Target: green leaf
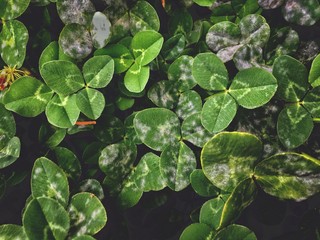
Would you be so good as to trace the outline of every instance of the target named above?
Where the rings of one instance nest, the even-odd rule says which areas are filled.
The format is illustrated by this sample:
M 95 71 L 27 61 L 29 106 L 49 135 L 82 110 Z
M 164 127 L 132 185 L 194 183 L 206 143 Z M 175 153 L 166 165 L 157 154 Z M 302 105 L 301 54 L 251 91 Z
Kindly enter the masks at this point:
M 290 0 L 289 0 L 285 2 L 285 3 L 282 10 L 284 19 L 290 23 L 294 23 L 299 25 L 308 26 L 314 25 L 319 19 L 320 17 L 319 13 L 320 9 L 319 1 L 315 0 L 304 1 Z
M 206 177 L 201 169 L 196 169 L 191 173 L 190 178 L 191 185 L 195 192 L 199 195 L 203 197 L 214 197 L 218 195 L 220 191 L 220 190 L 211 183 Z
M 64 96 L 55 95 L 47 105 L 45 113 L 48 119 L 49 123 L 57 127 L 62 128 L 68 128 L 73 126 L 76 122 L 79 116 L 80 112 L 79 108 L 77 107 L 76 100 L 76 95 L 71 95 L 63 97 Z
M 119 119 L 115 117 L 106 115 L 102 115 L 98 120 L 97 123 L 94 128 L 94 135 L 102 142 L 106 144 L 114 143 L 118 141 L 123 138 L 124 132 L 124 126 L 120 119 Z
M 96 196 L 102 201 L 104 198 L 104 192 L 102 187 L 100 183 L 100 182 L 95 179 L 85 179 L 79 183 L 79 190 L 82 192 L 88 192 L 92 193 Z
M 179 98 L 179 94 L 177 90 L 176 83 L 175 81 L 170 81 L 165 80 L 157 82 L 149 89 L 147 94 L 149 99 L 157 106 L 169 109 L 173 109 L 176 105 Z
M 74 238 L 71 239 L 73 240 L 95 240 L 95 238 L 94 238 L 89 235 L 80 235 L 82 236 L 78 236 Z
M 0 226 L 0 239 L 8 239 L 12 240 L 27 239 L 27 237 L 22 226 L 11 224 L 5 224 Z
M 59 15 L 60 18 L 64 24 L 77 23 L 81 25 L 89 25 L 95 11 L 95 7 L 94 6 L 90 0 L 83 0 L 80 2 L 77 0 L 56 0 L 57 4 L 57 11 Z
M 124 111 L 130 109 L 132 106 L 133 108 L 134 102 L 135 104 L 135 99 L 121 96 L 119 96 L 116 101 L 116 106 L 122 111 Z
M 214 240 L 257 240 L 256 236 L 255 235 L 251 230 L 244 226 L 233 224 L 234 225 L 230 225 L 220 231 L 215 235 Z
M 131 66 L 134 61 L 133 57 L 128 48 L 121 44 L 108 44 L 105 48 L 97 50 L 94 54 L 95 56 L 104 55 L 108 55 L 113 59 L 114 63 L 114 73 L 117 74 L 124 72 Z
M 110 82 L 113 76 L 114 70 L 114 62 L 112 58 L 108 56 L 95 56 L 86 61 L 86 62 L 83 67 L 83 75 L 86 83 L 89 87 L 96 88 L 103 88 L 107 86 Z
M 320 186 L 319 178 L 320 170 L 320 161 L 304 154 L 290 153 L 280 153 L 264 160 L 257 165 L 255 169 L 254 175 L 258 183 L 264 191 L 273 196 L 275 196 L 281 199 L 290 199 L 298 201 L 301 201 L 319 192 Z
M 239 18 L 242 18 L 250 14 L 258 12 L 260 8 L 258 4 L 257 0 L 232 0 L 231 3 L 231 4 L 233 8 L 236 12 Z
M 224 196 L 219 196 L 216 198 L 206 201 L 202 206 L 200 210 L 200 212 L 199 219 L 200 223 L 205 224 L 209 226 L 213 229 L 218 229 L 223 209 L 223 208 L 225 204 L 225 198 L 227 198 L 227 196 L 222 195 Z
M 196 91 L 190 90 L 188 90 L 180 94 L 179 100 L 175 109 L 175 111 L 179 118 L 184 119 L 196 113 L 197 113 L 201 112 L 202 106 L 202 102 L 201 97 Z
M 172 36 L 181 33 L 185 35 L 191 31 L 193 26 L 193 19 L 190 13 L 184 8 L 178 8 L 174 11 L 173 11 L 170 17 L 168 24 L 168 28 L 169 34 Z
M 52 198 L 58 201 L 62 206 L 66 207 L 69 200 L 69 187 L 67 178 L 63 170 L 50 160 L 44 157 L 41 157 L 36 160 L 33 167 L 31 177 L 31 189 L 33 198 L 43 197 L 47 197 Z
M 96 12 L 93 16 L 90 28 L 90 34 L 92 38 L 93 44 L 94 47 L 98 49 L 104 47 L 108 42 L 110 38 L 111 34 L 111 24 L 109 20 L 106 15 L 100 12 Z
M 0 11 L 0 18 L 6 20 L 10 20 L 14 19 L 18 17 L 23 13 L 25 12 L 25 11 L 28 7 L 30 3 L 30 0 L 11 0 L 13 1 L 8 0 L 4 0 L 0 5 L 1 10 Z
M 304 98 L 302 104 L 306 109 L 311 114 L 313 118 L 320 118 L 320 87 L 317 87 L 308 92 Z
M 233 56 L 233 60 L 235 65 L 238 70 L 241 70 L 253 67 L 267 68 L 268 67 L 264 65 L 263 55 L 263 51 L 261 47 L 248 44 L 247 44 L 238 48 L 234 55 Z
M 212 14 L 210 17 L 210 22 L 212 22 L 214 24 L 225 21 L 229 21 L 231 22 L 235 21 L 236 17 L 236 14 L 229 1 L 225 3 L 223 3 L 216 7 L 212 9 Z
M 144 66 L 144 67 L 136 63 L 134 63 L 126 73 L 124 79 L 124 84 L 128 91 L 129 90 L 130 92 L 137 93 L 143 91 L 149 79 L 150 71 L 150 70 L 148 66 Z
M 205 7 L 211 7 L 212 5 L 216 0 L 194 0 L 192 1 L 199 5 Z
M 82 90 L 76 94 L 76 103 L 81 112 L 85 114 L 88 118 L 92 119 L 96 119 L 99 118 L 105 106 L 105 100 L 103 95 L 100 91 L 86 87 Z
M 253 172 L 253 168 L 256 161 L 260 158 L 262 151 L 262 142 L 252 134 L 240 132 L 223 132 L 216 135 L 204 145 L 201 154 L 201 163 L 203 171 L 207 178 L 217 187 L 225 191 L 230 192 L 237 186 L 239 182 L 251 176 Z
M 320 86 L 320 72 L 319 68 L 320 62 L 320 53 L 312 62 L 311 68 L 310 71 L 308 80 L 311 85 L 315 88 L 315 87 Z
M 38 137 L 40 142 L 44 143 L 45 146 L 51 149 L 57 146 L 62 142 L 65 137 L 66 133 L 66 129 L 57 128 L 47 123 L 43 123 L 40 128 L 39 133 L 39 137 Z
M 106 185 L 110 191 L 112 195 L 118 194 L 121 190 L 123 181 L 130 172 L 137 155 L 137 150 L 136 146 L 132 143 L 128 142 L 122 142 L 106 146 L 101 152 L 99 159 L 99 166 L 101 170 L 105 173 L 106 177 L 104 180 L 104 185 Z
M 77 180 L 81 175 L 81 167 L 80 162 L 76 155 L 73 152 L 66 148 L 62 147 L 58 147 L 54 148 L 54 151 L 59 167 L 63 169 L 63 170 L 66 174 L 66 176 L 72 178 L 70 179 Z
M 136 34 L 133 38 L 131 44 L 132 51 L 135 58 L 135 62 L 139 65 L 144 66 L 148 64 L 159 55 L 163 42 L 163 38 L 161 34 L 157 32 L 149 30 L 145 30 L 147 31 L 141 31 Z
M 20 141 L 18 137 L 13 137 L 7 142 L 6 146 L 1 149 L 0 150 L 0 169 L 4 168 L 10 165 L 16 161 L 19 158 L 20 154 Z
M 232 57 L 236 51 L 239 47 L 238 45 L 239 45 L 241 38 L 241 33 L 239 27 L 235 24 L 231 22 L 227 21 L 223 21 L 214 25 L 209 29 L 207 34 L 206 37 L 206 42 L 210 49 L 211 49 L 216 52 L 217 52 L 218 57 L 223 60 L 222 61 L 226 62 L 232 59 Z M 218 52 L 221 51 L 220 53 Z
M 105 225 L 107 221 L 107 215 L 106 211 L 104 207 L 98 198 L 93 194 L 83 192 L 85 193 L 79 193 L 74 195 L 71 199 L 70 204 L 68 208 L 69 215 L 72 228 L 70 230 L 70 234 L 74 236 L 79 236 L 87 234 L 89 235 L 93 235 L 100 231 Z
M 240 216 L 243 210 L 251 204 L 254 200 L 257 193 L 257 188 L 253 179 L 252 178 L 248 178 L 237 185 L 225 203 L 222 212 L 219 227 L 220 229 L 225 227 L 236 221 Z
M 227 86 L 228 82 L 228 73 L 226 68 L 223 63 L 215 54 L 211 53 L 199 53 L 194 59 L 192 69 L 192 74 L 199 86 L 204 89 L 209 90 L 225 90 Z
M 93 48 L 93 43 L 89 32 L 85 26 L 76 23 L 72 23 L 65 26 L 64 27 L 61 32 L 59 38 L 59 44 L 63 50 L 64 53 L 70 57 L 74 58 L 75 59 L 82 59 L 88 56 L 91 52 Z
M 12 113 L 5 108 L 4 105 L 0 104 L 0 117 L 1 115 L 0 122 L 0 135 L 1 143 L 3 138 L 2 135 L 4 135 L 9 138 L 12 138 L 16 133 L 16 127 L 15 120 Z M 2 145 L 0 142 L 0 149 Z
M 286 107 L 280 113 L 278 117 L 277 126 L 277 130 L 278 136 L 281 142 L 285 147 L 290 149 L 295 148 L 299 146 L 305 142 L 309 137 L 313 129 L 313 121 L 311 115 L 300 105 L 297 104 Z
M 165 60 L 169 61 L 174 60 L 182 53 L 185 47 L 186 41 L 186 40 L 185 36 L 181 34 L 177 34 L 165 41 L 161 50 L 162 56 L 163 56 Z
M 271 31 L 271 35 L 269 40 L 266 46 L 265 51 L 266 58 L 268 59 L 268 63 L 272 64 L 274 60 L 278 57 L 282 55 L 290 55 L 296 52 L 300 44 L 299 37 L 298 33 L 290 27 L 284 27 L 280 28 L 276 28 Z
M 197 164 L 195 156 L 192 150 L 182 141 L 178 142 L 175 142 L 169 145 L 165 148 L 161 154 L 160 166 L 160 170 L 163 176 L 167 183 L 168 187 L 175 191 L 180 191 L 187 187 L 190 183 L 189 177 L 192 172 L 196 167 Z
M 308 85 L 307 78 L 308 80 L 308 73 L 306 67 L 302 63 L 295 59 L 289 56 L 284 55 L 277 58 L 274 63 L 273 68 L 273 74 L 278 81 L 278 86 L 277 95 L 282 99 L 288 102 L 296 102 L 302 99 L 307 91 Z
M 235 116 L 237 111 L 237 106 L 236 101 L 226 92 L 215 94 L 208 98 L 204 104 L 201 113 L 201 122 L 204 127 L 210 132 L 218 132 L 223 130 L 228 127 L 231 122 Z
M 124 123 L 125 129 L 125 135 L 124 139 L 126 139 L 131 142 L 136 144 L 137 145 L 142 143 L 137 134 L 134 128 L 134 126 L 133 121 L 136 114 L 135 112 L 133 113 L 125 119 Z
M 277 81 L 272 74 L 265 70 L 260 68 L 251 68 L 240 71 L 235 77 L 229 89 L 229 93 L 234 97 L 239 105 L 245 108 L 251 109 L 259 107 L 269 102 L 274 95 L 277 89 Z
M 69 95 L 76 92 L 84 87 L 84 80 L 81 72 L 79 68 L 73 63 L 68 61 L 60 60 L 55 60 L 47 62 L 43 65 L 40 71 L 41 75 L 47 84 L 52 90 L 61 95 Z
M 24 24 L 17 20 L 7 21 L 3 22 L 3 26 L 0 35 L 0 41 L 1 43 L 0 48 L 1 56 L 4 62 L 8 65 L 12 67 L 20 68 L 23 64 L 26 54 L 26 46 L 29 38 L 28 31 Z
M 40 81 L 32 77 L 24 76 L 26 77 L 22 77 L 15 81 L 13 83 L 5 94 L 3 100 L 3 104 L 4 102 L 6 108 L 19 114 L 26 117 L 34 117 L 38 115 L 44 111 L 53 94 L 53 92 L 44 84 Z
M 169 67 L 168 72 L 168 79 L 171 80 L 177 81 L 179 90 L 182 91 L 182 92 L 193 88 L 197 83 L 192 74 L 192 67 L 194 59 L 190 56 L 184 55 L 175 60 Z
M 213 236 L 214 232 L 210 227 L 205 224 L 199 223 L 194 223 L 185 228 L 180 237 L 179 240 L 213 240 Z
M 151 4 L 146 1 L 138 1 L 132 9 L 131 9 L 129 13 L 130 17 L 130 30 L 133 36 L 140 32 L 146 30 L 150 30 L 159 31 L 160 27 L 160 21 L 156 11 Z
M 49 239 L 47 240 L 63 239 L 67 238 L 70 222 L 67 211 L 56 201 L 50 198 L 44 197 L 38 197 L 40 198 L 32 199 L 31 201 L 27 206 L 23 215 L 23 224 L 26 234 L 30 240 Z
M 137 113 L 134 119 L 134 127 L 139 137 L 143 143 L 152 149 L 158 151 L 163 151 L 167 146 L 172 144 L 176 142 L 180 139 L 180 123 L 178 117 L 172 111 L 162 108 L 150 108 L 144 110 Z
M 210 140 L 213 135 L 212 133 L 205 129 L 201 123 L 201 113 L 197 113 L 190 116 L 183 121 L 181 128 L 182 139 L 187 141 L 201 148 L 202 148 L 205 143 Z

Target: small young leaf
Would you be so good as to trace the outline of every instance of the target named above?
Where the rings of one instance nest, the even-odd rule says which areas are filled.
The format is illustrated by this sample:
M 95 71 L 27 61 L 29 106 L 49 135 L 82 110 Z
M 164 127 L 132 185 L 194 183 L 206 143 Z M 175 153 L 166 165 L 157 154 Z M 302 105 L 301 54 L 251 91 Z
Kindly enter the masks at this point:
M 151 4 L 146 1 L 138 1 L 135 6 L 131 9 L 129 13 L 130 17 L 130 30 L 133 36 L 140 32 L 146 30 L 150 30 L 159 31 L 160 27 L 160 21 L 156 11 Z
M 4 168 L 10 165 L 16 161 L 19 158 L 20 154 L 20 141 L 18 137 L 14 137 L 9 140 L 4 148 L 0 149 L 0 169 Z
M 89 87 L 96 88 L 103 88 L 107 86 L 110 82 L 113 76 L 114 70 L 114 62 L 112 58 L 108 56 L 95 56 L 91 58 L 84 64 L 83 69 L 83 73 L 84 79 L 86 83 Z
M 147 66 L 141 66 L 140 64 L 134 63 L 130 68 L 125 75 L 124 80 L 124 84 L 128 91 L 135 93 L 139 93 L 143 91 L 149 79 L 150 71 L 149 67 Z
M 170 81 L 164 80 L 156 83 L 151 87 L 150 88 L 148 92 L 148 97 L 156 106 L 169 109 L 173 109 L 176 105 L 179 98 L 176 83 L 175 81 Z
M 0 239 L 8 239 L 12 240 L 27 239 L 27 237 L 26 235 L 23 227 L 18 225 L 10 224 L 5 224 L 0 226 Z
M 56 0 L 57 4 L 57 10 L 60 18 L 64 24 L 77 23 L 81 25 L 89 25 L 91 21 L 93 15 L 95 11 L 95 7 L 94 6 L 90 0 L 84 0 L 80 1 L 76 0 Z
M 146 31 L 141 31 L 136 34 L 133 38 L 131 43 L 131 47 L 134 55 L 136 64 L 144 66 L 148 64 L 159 55 L 163 42 L 163 38 L 161 34 L 157 32 L 149 30 Z
M 71 199 L 70 204 L 68 208 L 69 215 L 72 228 L 70 230 L 71 235 L 75 236 L 79 236 L 87 234 L 89 235 L 93 235 L 100 231 L 105 225 L 107 221 L 107 215 L 106 211 L 104 207 L 100 201 L 95 195 L 91 193 L 84 192 L 80 193 L 74 195 Z
M 100 91 L 87 87 L 77 93 L 76 96 L 76 103 L 81 112 L 89 118 L 91 119 L 95 119 L 99 118 L 105 106 L 105 101 L 104 96 Z
M 6 108 L 19 114 L 26 117 L 34 117 L 38 115 L 44 111 L 47 105 L 53 94 L 52 90 L 47 86 L 40 81 L 32 77 L 25 76 L 20 78 L 13 83 L 5 94 L 3 98 L 3 102 Z
M 124 72 L 131 66 L 133 62 L 134 62 L 133 57 L 128 48 L 121 44 L 108 44 L 105 48 L 97 50 L 94 54 L 95 56 L 104 55 L 108 55 L 113 59 L 114 63 L 114 73 L 117 74 Z
M 302 63 L 295 59 L 286 55 L 284 55 L 277 58 L 274 63 L 273 68 L 273 74 L 278 81 L 278 86 L 277 95 L 282 99 L 288 102 L 296 102 L 302 99 L 306 92 L 308 87 L 307 79 L 308 77 L 308 73 L 306 67 Z
M 257 0 L 232 0 L 231 3 L 231 4 L 233 8 L 236 12 L 239 18 L 241 19 L 246 16 L 253 13 L 257 13 L 260 9 Z
M 320 87 L 317 87 L 308 92 L 304 98 L 302 104 L 306 109 L 311 114 L 313 118 L 320 118 Z
M 209 7 L 213 5 L 213 3 L 217 0 L 194 0 L 192 1 L 199 5 L 205 7 Z
M 77 107 L 76 100 L 76 95 L 71 95 L 63 97 L 64 96 L 55 95 L 48 104 L 46 108 L 45 113 L 48 119 L 49 123 L 50 123 L 55 126 L 61 128 L 68 128 L 73 126 L 76 122 L 79 116 L 80 112 L 79 108 Z
M 200 223 L 194 223 L 185 228 L 180 237 L 179 240 L 211 240 L 215 239 L 213 237 L 214 232 L 208 225 Z
M 111 33 L 111 24 L 109 20 L 106 15 L 100 12 L 96 12 L 93 16 L 90 28 L 90 34 L 92 38 L 93 44 L 94 47 L 98 49 L 102 48 L 108 43 Z
M 251 230 L 244 226 L 233 224 L 224 228 L 215 235 L 214 240 L 257 240 L 256 235 Z
M 31 178 L 31 189 L 33 198 L 43 197 L 47 197 L 52 198 L 58 201 L 62 206 L 66 207 L 69 200 L 69 187 L 67 178 L 63 170 L 54 163 L 48 159 L 44 157 L 37 159 L 34 164 L 32 171 Z
M 10 1 L 6 0 L 1 3 L 0 6 L 0 18 L 6 20 L 11 20 L 16 18 L 20 16 L 28 7 L 30 3 L 30 0 L 16 0 Z
M 318 177 L 320 173 L 320 161 L 307 155 L 294 153 L 280 153 L 264 160 L 257 165 L 255 169 L 254 175 L 257 181 L 264 191 L 273 196 L 275 196 L 281 199 L 290 199 L 298 201 L 301 201 L 319 192 L 320 186 L 319 178 Z
M 233 97 L 232 97 L 226 92 L 215 94 L 208 98 L 204 104 L 201 113 L 201 122 L 204 127 L 210 132 L 219 132 L 225 129 L 231 122 L 235 116 L 237 111 L 237 106 L 236 102 Z
M 168 72 L 168 79 L 170 80 L 177 81 L 179 90 L 182 92 L 193 88 L 197 83 L 193 76 L 191 71 L 194 59 L 190 56 L 184 55 L 175 60 L 169 67 Z
M 169 34 L 172 36 L 181 33 L 185 35 L 191 31 L 193 26 L 193 19 L 190 13 L 185 8 L 181 8 L 176 10 L 171 14 L 168 24 L 168 28 Z
M 211 53 L 199 53 L 194 59 L 192 69 L 192 74 L 199 86 L 207 90 L 225 90 L 227 86 L 228 82 L 228 73 L 226 68 L 223 63 L 215 54 Z
M 235 77 L 229 89 L 229 93 L 235 98 L 239 105 L 245 108 L 251 109 L 259 107 L 269 102 L 274 95 L 277 89 L 277 81 L 273 75 L 267 71 L 260 68 L 251 68 L 240 71 Z
M 289 22 L 301 25 L 308 26 L 314 25 L 319 19 L 320 17 L 319 13 L 320 9 L 319 1 L 317 0 L 302 1 L 300 0 L 287 0 L 284 5 L 282 10 L 284 18 Z
M 239 132 L 223 132 L 216 135 L 204 145 L 201 154 L 201 163 L 203 171 L 206 176 L 214 185 L 223 190 L 230 192 L 237 186 L 239 182 L 251 176 L 253 172 L 253 167 L 255 163 L 261 155 L 262 151 L 262 144 L 258 138 L 251 134 Z
M 212 138 L 213 134 L 206 130 L 201 123 L 201 113 L 197 113 L 190 116 L 183 121 L 181 129 L 182 139 L 187 141 L 201 148 L 202 148 L 204 144 Z
M 66 133 L 66 129 L 57 128 L 47 123 L 43 123 L 40 128 L 39 133 L 39 137 L 38 137 L 40 142 L 44 143 L 45 146 L 51 149 L 52 149 L 57 146 L 62 142 L 65 137 Z
M 40 71 L 41 75 L 47 84 L 52 90 L 61 95 L 69 95 L 76 92 L 84 87 L 84 80 L 81 72 L 79 68 L 74 64 L 72 62 L 60 60 L 54 60 L 49 62 L 48 62 L 43 65 Z
M 310 71 L 308 80 L 311 85 L 315 88 L 315 87 L 320 86 L 320 72 L 319 68 L 320 62 L 320 53 L 312 62 L 311 68 Z
M 206 177 L 201 169 L 196 169 L 191 173 L 190 178 L 191 185 L 195 192 L 199 195 L 205 197 L 214 197 L 218 195 L 220 191 L 220 190 L 211 183 Z
M 4 62 L 8 65 L 12 67 L 20 68 L 23 64 L 26 54 L 26 46 L 29 38 L 28 31 L 24 24 L 17 20 L 12 20 L 10 21 L 3 22 L 3 26 L 0 35 L 0 41 L 1 43 L 0 48 L 1 56 Z
M 152 149 L 158 151 L 163 151 L 167 146 L 179 141 L 180 137 L 180 123 L 178 117 L 172 111 L 162 108 L 151 108 L 143 110 L 137 113 L 134 119 L 134 127 L 139 137 L 143 143 Z
M 243 210 L 251 204 L 255 198 L 255 197 L 257 193 L 257 188 L 253 179 L 249 178 L 248 178 L 237 185 L 225 203 L 222 212 L 219 227 L 220 229 L 225 227 L 236 221 L 240 216 Z
M 63 169 L 66 174 L 66 176 L 72 178 L 70 179 L 76 180 L 80 177 L 81 173 L 81 167 L 80 162 L 76 155 L 73 152 L 66 148 L 62 147 L 58 147 L 54 148 L 54 151 L 59 167 Z
M 193 152 L 187 145 L 180 141 L 181 142 L 176 142 L 169 145 L 165 148 L 161 154 L 160 166 L 160 170 L 163 176 L 167 183 L 168 187 L 175 191 L 180 191 L 188 186 L 190 182 L 189 176 L 196 167 L 196 160 L 195 156 Z
M 77 24 L 78 23 L 72 23 L 65 26 L 64 27 L 61 32 L 59 38 L 59 44 L 63 50 L 64 53 L 70 57 L 74 58 L 75 59 L 82 59 L 88 56 L 91 52 L 93 48 L 93 43 L 89 32 L 86 28 L 85 26 Z
M 277 123 L 277 130 L 278 136 L 281 142 L 285 147 L 290 149 L 295 148 L 299 146 L 305 142 L 309 137 L 313 129 L 313 121 L 311 115 L 301 105 L 295 104 L 297 105 L 292 105 L 285 108 L 280 112 Z
M 189 90 L 182 93 L 181 94 L 179 98 L 179 100 L 175 109 L 175 111 L 179 118 L 184 119 L 196 113 L 197 113 L 201 112 L 202 106 L 202 101 L 200 96 L 197 92 L 192 90 Z
M 80 236 L 78 236 L 71 239 L 73 240 L 96 240 L 96 239 L 89 235 L 82 235 Z

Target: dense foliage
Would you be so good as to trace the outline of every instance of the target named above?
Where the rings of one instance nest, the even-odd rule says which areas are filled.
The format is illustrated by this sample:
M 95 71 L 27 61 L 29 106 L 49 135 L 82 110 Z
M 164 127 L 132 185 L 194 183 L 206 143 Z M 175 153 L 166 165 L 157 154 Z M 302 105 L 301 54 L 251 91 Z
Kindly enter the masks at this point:
M 318 0 L 148 0 L 0 0 L 0 54 L 0 204 L 6 208 L 11 199 L 19 195 L 19 186 L 23 186 L 27 198 L 21 216 L 15 216 L 15 224 L 0 224 L 0 239 L 52 240 L 129 239 L 152 239 L 130 233 L 130 221 L 125 217 L 127 209 L 141 209 L 141 201 L 146 211 L 144 226 L 148 229 L 151 219 L 157 224 L 157 217 L 148 217 L 148 213 L 162 209 L 177 194 L 187 206 L 181 210 L 182 214 L 170 213 L 165 220 L 171 224 L 157 239 L 206 240 L 241 240 L 268 239 L 258 229 L 250 228 L 241 218 L 257 199 L 258 204 L 265 204 L 260 196 L 275 203 L 276 214 L 269 216 L 261 211 L 261 222 L 271 225 L 281 222 L 285 215 L 285 204 L 304 204 L 320 195 L 320 136 L 317 124 L 320 120 L 320 52 L 317 35 L 310 34 L 320 27 L 320 4 Z M 300 216 L 301 221 L 293 232 L 271 239 L 320 239 L 320 205 L 318 201 L 312 210 Z M 183 221 L 180 215 L 190 215 L 190 219 Z M 116 229 L 110 234 L 109 222 Z

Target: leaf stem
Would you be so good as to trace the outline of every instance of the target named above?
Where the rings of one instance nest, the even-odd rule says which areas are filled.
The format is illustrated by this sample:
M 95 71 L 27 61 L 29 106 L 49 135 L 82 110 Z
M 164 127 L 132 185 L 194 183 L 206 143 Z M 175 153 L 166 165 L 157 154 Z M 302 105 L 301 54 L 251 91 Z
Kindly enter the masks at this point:
M 95 125 L 96 123 L 96 121 L 78 121 L 77 120 L 76 125 L 80 126 Z

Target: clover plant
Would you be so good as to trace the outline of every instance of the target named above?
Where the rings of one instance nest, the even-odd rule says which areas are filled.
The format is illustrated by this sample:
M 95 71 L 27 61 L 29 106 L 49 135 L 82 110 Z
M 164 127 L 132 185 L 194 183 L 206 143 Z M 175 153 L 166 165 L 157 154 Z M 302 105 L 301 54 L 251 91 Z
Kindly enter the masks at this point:
M 115 0 L 1 0 L 0 5 L 0 212 L 0 240 L 51 240 L 130 239 L 169 239 L 192 240 L 319 239 L 320 145 L 319 129 L 320 115 L 320 57 L 316 34 L 306 34 L 318 27 L 320 10 L 318 0 L 284 0 L 280 1 L 240 0 Z M 287 216 L 296 218 L 288 223 Z M 276 227 L 284 232 L 272 232 Z

